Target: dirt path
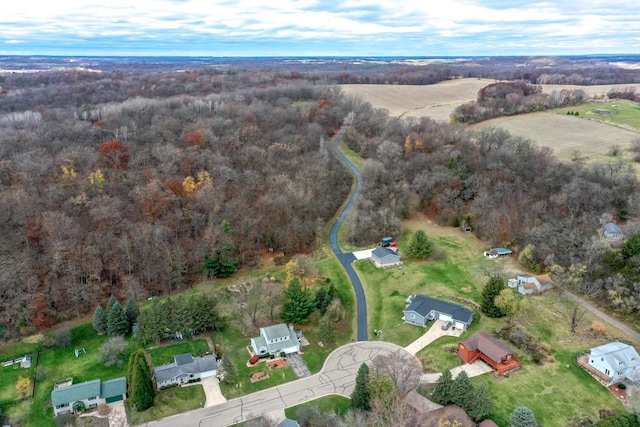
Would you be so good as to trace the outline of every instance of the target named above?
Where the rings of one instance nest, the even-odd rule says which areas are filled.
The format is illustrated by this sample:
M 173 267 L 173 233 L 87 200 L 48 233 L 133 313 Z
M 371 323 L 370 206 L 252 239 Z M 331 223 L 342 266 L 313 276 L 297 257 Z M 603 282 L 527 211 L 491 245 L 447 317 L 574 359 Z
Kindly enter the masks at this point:
M 624 324 L 608 315 L 594 306 L 590 304 L 581 298 L 570 292 L 564 290 L 564 295 L 582 306 L 590 312 L 604 320 L 623 332 L 634 338 L 635 340 L 640 341 L 640 335 Z

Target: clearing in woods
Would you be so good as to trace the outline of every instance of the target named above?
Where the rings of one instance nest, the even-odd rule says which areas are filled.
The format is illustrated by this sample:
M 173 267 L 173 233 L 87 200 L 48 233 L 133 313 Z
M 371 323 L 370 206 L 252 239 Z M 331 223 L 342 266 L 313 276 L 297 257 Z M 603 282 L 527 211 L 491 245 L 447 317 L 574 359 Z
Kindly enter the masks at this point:
M 390 115 L 396 117 L 412 116 L 417 117 L 427 116 L 435 120 L 449 121 L 450 115 L 457 106 L 470 101 L 476 100 L 478 91 L 484 87 L 497 81 L 490 79 L 462 78 L 445 81 L 430 85 L 386 85 L 360 84 L 342 85 L 341 89 L 345 94 L 357 96 L 369 103 L 375 108 L 383 108 L 388 110 Z M 636 93 L 640 93 L 640 84 L 620 84 L 616 85 L 581 86 L 573 85 L 542 85 L 544 94 L 565 89 L 581 89 L 590 97 L 602 97 L 612 90 L 624 90 L 628 88 L 635 89 Z
M 512 135 L 530 139 L 534 141 L 539 145 L 552 148 L 556 156 L 562 160 L 571 160 L 575 152 L 579 152 L 579 157 L 584 160 L 591 161 L 608 159 L 615 160 L 613 156 L 608 155 L 611 146 L 618 145 L 624 150 L 628 150 L 631 145 L 631 141 L 640 137 L 638 131 L 618 127 L 605 123 L 574 116 L 560 114 L 550 111 L 498 118 L 475 124 L 472 128 L 491 126 L 499 127 L 508 130 Z M 620 158 L 629 160 L 631 155 L 628 151 L 621 154 Z

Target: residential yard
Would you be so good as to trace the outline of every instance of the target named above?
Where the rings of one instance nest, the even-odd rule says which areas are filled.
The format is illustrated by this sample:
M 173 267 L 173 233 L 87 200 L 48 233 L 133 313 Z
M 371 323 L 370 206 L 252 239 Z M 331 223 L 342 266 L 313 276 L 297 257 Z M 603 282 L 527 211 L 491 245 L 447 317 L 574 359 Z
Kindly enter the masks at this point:
M 632 101 L 621 99 L 614 100 L 604 103 L 592 102 L 575 106 L 553 110 L 556 114 L 565 115 L 570 111 L 579 113 L 578 118 L 597 121 L 612 124 L 618 126 L 640 130 L 640 106 Z
M 188 339 L 176 342 L 176 343 L 150 349 L 148 352 L 151 358 L 152 363 L 154 367 L 174 362 L 174 356 L 187 353 L 191 353 L 193 357 L 199 357 L 210 351 L 209 345 L 205 339 L 198 339 L 194 340 Z
M 285 409 L 286 418 L 297 419 L 297 411 L 303 408 L 312 408 L 317 407 L 320 412 L 334 411 L 336 414 L 342 415 L 350 409 L 350 399 L 343 396 L 335 395 L 329 395 L 305 403 L 300 405 L 290 407 Z
M 34 398 L 30 403 L 30 408 L 24 419 L 26 425 L 35 426 L 56 426 L 50 402 L 51 392 L 55 381 L 71 377 L 75 383 L 98 379 L 106 380 L 126 375 L 128 357 L 130 353 L 142 347 L 136 340 L 129 340 L 129 347 L 122 366 L 105 367 L 97 358 L 99 348 L 108 337 L 97 335 L 90 323 L 75 326 L 71 328 L 71 343 L 69 347 L 63 349 L 58 347 L 42 348 L 36 376 L 37 380 L 36 390 Z M 76 359 L 75 355 L 75 349 L 84 349 Z
M 131 425 L 137 425 L 173 415 L 204 407 L 206 398 L 203 387 L 199 384 L 189 386 L 172 388 L 158 392 L 154 400 L 154 406 L 142 412 L 136 412 L 132 411 L 128 404 L 126 404 L 129 421 Z
M 399 268 L 378 269 L 368 260 L 358 261 L 354 265 L 363 283 L 367 297 L 367 301 L 370 336 L 375 328 L 383 331 L 378 339 L 394 342 L 402 346 L 406 346 L 424 333 L 424 329 L 411 325 L 405 325 L 402 319 L 406 298 L 410 295 L 420 293 L 449 300 L 451 296 L 458 296 L 478 301 L 488 273 L 510 264 L 509 259 L 485 260 L 481 252 L 487 248 L 470 233 L 463 233 L 458 228 L 434 226 L 421 215 L 405 222 L 405 232 L 403 238 L 398 242 L 400 253 L 404 251 L 407 242 L 415 230 L 422 229 L 435 244 L 436 248 L 445 255 L 438 260 L 418 261 L 403 259 L 404 265 Z

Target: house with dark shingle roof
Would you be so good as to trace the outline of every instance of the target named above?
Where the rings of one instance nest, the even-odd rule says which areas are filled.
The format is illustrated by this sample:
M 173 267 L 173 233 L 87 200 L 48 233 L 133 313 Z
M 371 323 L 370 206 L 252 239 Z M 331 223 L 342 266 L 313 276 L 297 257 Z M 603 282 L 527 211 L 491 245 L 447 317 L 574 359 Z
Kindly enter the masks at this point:
M 215 355 L 209 355 L 194 358 L 190 353 L 174 356 L 174 362 L 169 364 L 164 365 L 154 368 L 154 375 L 158 390 L 159 388 L 175 384 L 183 384 L 193 380 L 201 379 L 217 375 L 217 363 Z
M 488 364 L 497 371 L 499 376 L 510 370 L 520 367 L 521 363 L 516 359 L 515 352 L 490 334 L 479 332 L 458 343 L 458 356 L 465 362 L 470 364 L 480 359 Z
M 51 392 L 51 400 L 55 416 L 67 414 L 81 410 L 94 408 L 101 404 L 109 404 L 126 399 L 126 391 L 127 385 L 125 376 L 114 379 L 105 381 L 98 379 L 81 383 L 68 385 L 64 387 L 56 388 Z
M 434 298 L 424 295 L 419 294 L 411 296 L 407 299 L 407 305 L 404 311 L 404 322 L 424 327 L 428 321 L 436 320 L 451 321 L 455 329 L 466 330 L 473 321 L 473 312 L 458 304 Z

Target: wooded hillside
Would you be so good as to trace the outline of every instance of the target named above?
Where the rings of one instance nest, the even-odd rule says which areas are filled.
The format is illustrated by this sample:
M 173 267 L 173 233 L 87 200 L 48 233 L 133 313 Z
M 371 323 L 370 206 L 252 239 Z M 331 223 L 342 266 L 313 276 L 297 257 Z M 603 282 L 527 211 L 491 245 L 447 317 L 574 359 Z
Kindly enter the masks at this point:
M 8 86 L 0 104 L 7 113 L 0 117 L 0 233 L 0 321 L 7 330 L 27 332 L 92 310 L 100 300 L 112 294 L 138 299 L 183 288 L 194 282 L 208 253 L 214 261 L 217 249 L 231 263 L 246 265 L 269 249 L 291 253 L 311 251 L 326 223 L 346 197 L 353 179 L 330 153 L 330 139 L 350 107 L 332 89 L 297 79 L 284 80 L 270 73 L 241 74 L 199 73 L 140 74 L 95 76 L 78 73 L 48 73 L 19 76 L 20 85 Z M 137 96 L 157 93 L 153 98 Z

